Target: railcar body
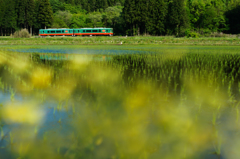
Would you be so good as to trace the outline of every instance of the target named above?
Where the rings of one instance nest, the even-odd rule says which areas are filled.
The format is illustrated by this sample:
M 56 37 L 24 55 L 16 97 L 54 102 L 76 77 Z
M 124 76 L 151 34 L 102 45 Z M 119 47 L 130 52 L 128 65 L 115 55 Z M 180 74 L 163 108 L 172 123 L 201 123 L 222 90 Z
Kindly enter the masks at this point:
M 40 29 L 39 32 L 39 36 L 99 36 L 113 36 L 113 29 L 111 28 L 86 28 L 68 29 L 63 28 L 61 29 Z
M 39 36 L 73 36 L 73 29 L 68 29 L 62 28 L 64 29 L 40 29 L 39 32 Z
M 79 35 L 86 36 L 84 35 L 88 36 L 103 35 L 101 36 L 106 35 L 112 36 L 113 34 L 113 29 L 111 28 L 81 28 L 79 29 L 74 29 L 74 35 L 77 35 L 75 36 Z

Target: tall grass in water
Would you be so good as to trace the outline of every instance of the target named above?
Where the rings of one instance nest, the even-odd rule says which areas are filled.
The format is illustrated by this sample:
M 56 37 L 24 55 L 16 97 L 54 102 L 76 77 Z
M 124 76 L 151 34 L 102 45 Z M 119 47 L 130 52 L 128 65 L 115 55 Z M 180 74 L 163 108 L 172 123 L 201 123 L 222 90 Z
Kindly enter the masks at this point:
M 54 61 L 40 60 L 40 54 L 19 54 L 1 51 L 0 61 L 2 90 L 15 96 L 20 93 L 24 100 L 20 101 L 15 98 L 4 103 L 0 110 L 2 124 L 1 128 L 1 144 L 4 142 L 0 153 L 17 158 L 120 158 L 164 158 L 168 159 L 179 158 L 205 158 L 213 155 L 233 159 L 239 156 L 238 145 L 240 144 L 237 133 L 239 132 L 238 107 L 239 83 L 238 54 L 221 54 L 207 52 L 201 53 L 197 51 L 190 53 L 186 50 L 168 52 L 168 50 L 164 50 L 160 53 L 152 54 L 119 55 L 113 55 L 110 60 L 93 60 L 107 57 L 84 55 L 74 55 L 73 60 L 63 61 Z M 53 113 L 49 113 L 43 109 L 42 102 L 55 99 L 59 104 L 53 107 Z M 59 118 L 53 123 L 43 123 L 48 116 L 53 116 L 62 112 L 67 112 L 69 118 Z M 13 125 L 18 123 L 19 127 L 13 127 L 10 133 L 5 131 L 5 127 Z M 45 129 L 46 125 L 51 125 L 53 129 Z M 51 107 L 48 102 L 45 102 L 47 107 Z

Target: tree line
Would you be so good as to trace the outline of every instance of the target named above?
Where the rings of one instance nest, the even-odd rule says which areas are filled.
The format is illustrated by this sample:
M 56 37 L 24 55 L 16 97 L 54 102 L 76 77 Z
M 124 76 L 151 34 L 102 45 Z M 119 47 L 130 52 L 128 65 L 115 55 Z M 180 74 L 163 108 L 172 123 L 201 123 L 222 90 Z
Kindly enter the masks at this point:
M 190 36 L 196 34 L 209 34 L 213 32 L 220 32 L 234 34 L 240 34 L 240 0 L 0 0 L 0 35 L 9 35 L 18 30 L 25 28 L 34 34 L 38 34 L 38 30 L 42 28 L 72 28 L 95 27 L 113 27 L 115 35 L 163 35 Z

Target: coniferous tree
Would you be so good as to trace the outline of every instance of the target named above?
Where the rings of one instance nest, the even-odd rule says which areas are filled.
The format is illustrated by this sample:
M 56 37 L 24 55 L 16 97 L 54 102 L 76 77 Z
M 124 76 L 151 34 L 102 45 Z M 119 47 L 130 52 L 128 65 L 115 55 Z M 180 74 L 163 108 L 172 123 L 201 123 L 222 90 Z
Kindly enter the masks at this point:
M 126 28 L 128 28 L 127 32 L 126 30 L 127 34 L 134 35 L 135 25 L 136 22 L 134 21 L 136 20 L 135 17 L 136 17 L 135 14 L 136 16 L 135 7 L 135 0 L 126 0 L 124 4 L 123 13 L 123 17 L 125 21 L 126 25 Z M 130 31 L 129 29 L 130 27 Z
M 103 0 L 103 9 L 106 9 L 108 6 L 107 0 Z
M 107 0 L 97 0 L 96 3 L 96 7 L 99 11 L 101 9 L 105 10 L 108 6 Z
M 174 35 L 179 36 L 179 34 L 182 29 L 187 27 L 188 23 L 188 17 L 185 6 L 184 5 L 184 0 L 173 0 L 169 2 L 168 7 L 168 12 L 169 10 L 168 17 L 168 23 L 167 27 L 168 29 L 168 33 L 172 34 L 176 34 Z
M 50 4 L 52 8 L 53 12 L 54 13 L 60 10 L 63 11 L 64 9 L 64 4 L 58 0 L 49 0 Z
M 240 32 L 240 17 L 239 19 L 240 11 L 240 5 L 238 6 L 237 7 L 232 9 L 225 13 L 228 20 L 229 29 L 228 33 L 239 34 Z
M 108 2 L 109 7 L 110 6 L 114 6 L 115 5 L 115 1 L 113 0 L 107 0 Z
M 34 28 L 33 31 L 33 35 L 34 33 L 34 32 L 38 32 L 39 30 L 40 28 L 41 30 L 41 25 L 39 21 L 39 17 L 38 19 L 39 15 L 39 9 L 41 1 L 42 0 L 35 0 L 35 5 L 34 9 L 35 17 L 33 23 Z
M 137 11 L 135 12 L 136 14 L 135 20 L 136 19 L 137 34 L 140 35 L 140 33 L 146 32 L 146 25 L 148 14 L 148 0 L 137 0 L 139 1 L 134 1 L 136 2 L 135 5 L 136 9 L 135 10 Z
M 39 7 L 38 20 L 41 25 L 42 28 L 46 28 L 51 26 L 53 19 L 53 14 L 52 9 L 50 5 L 49 0 L 42 0 L 39 5 Z
M 86 10 L 87 12 L 88 10 L 88 1 L 86 0 L 81 0 L 80 4 L 81 4 L 82 9 Z
M 26 22 L 25 24 L 26 20 L 25 21 L 26 17 L 25 12 L 26 4 L 26 0 L 16 0 L 16 5 L 15 9 L 16 7 L 17 19 L 17 24 L 19 28 L 26 28 Z
M 165 33 L 165 29 L 166 19 L 165 21 L 167 14 L 167 4 L 165 0 L 150 0 L 150 5 L 151 7 L 149 9 L 150 13 L 149 15 L 148 28 L 149 32 L 153 35 L 163 35 Z
M 3 22 L 5 10 L 5 1 L 4 0 L 0 0 L 0 5 L 1 3 L 0 8 L 0 35 L 4 36 L 3 35 L 3 30 L 2 32 L 3 26 Z
M 96 10 L 96 0 L 89 0 L 89 7 L 91 12 L 97 11 Z
M 6 8 L 4 15 L 3 21 L 3 25 L 5 30 L 5 34 L 6 36 L 7 32 L 12 34 L 13 32 L 16 28 L 17 27 L 16 22 L 16 18 L 17 16 L 15 10 L 15 1 L 13 0 L 8 0 L 5 6 Z
M 32 28 L 34 24 L 35 14 L 35 4 L 34 0 L 27 0 L 26 13 L 26 19 L 27 27 L 30 27 L 30 33 L 32 36 Z

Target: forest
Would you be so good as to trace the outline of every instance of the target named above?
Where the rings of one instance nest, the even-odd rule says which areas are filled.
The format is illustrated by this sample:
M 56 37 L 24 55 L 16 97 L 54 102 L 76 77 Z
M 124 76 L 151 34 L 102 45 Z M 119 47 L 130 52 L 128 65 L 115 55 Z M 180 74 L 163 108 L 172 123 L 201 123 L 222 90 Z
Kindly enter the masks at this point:
M 0 0 L 0 36 L 8 36 L 12 34 L 16 31 L 24 28 L 28 29 L 31 34 L 38 35 L 38 30 L 46 28 L 69 28 L 102 27 L 110 27 L 114 29 L 114 34 L 123 36 L 127 35 L 131 36 L 142 35 L 163 36 L 168 35 L 173 35 L 177 37 L 187 36 L 188 37 L 196 37 L 199 35 L 208 35 L 215 32 L 230 34 L 240 34 L 240 0 L 125 0 L 43 0 Z

